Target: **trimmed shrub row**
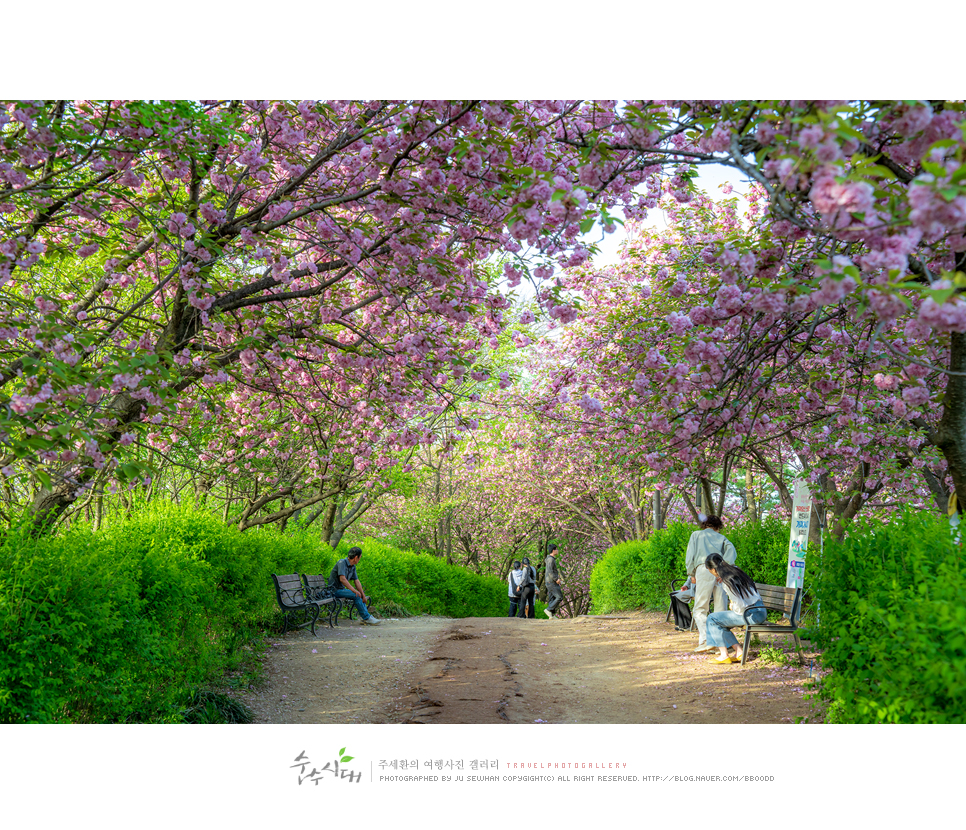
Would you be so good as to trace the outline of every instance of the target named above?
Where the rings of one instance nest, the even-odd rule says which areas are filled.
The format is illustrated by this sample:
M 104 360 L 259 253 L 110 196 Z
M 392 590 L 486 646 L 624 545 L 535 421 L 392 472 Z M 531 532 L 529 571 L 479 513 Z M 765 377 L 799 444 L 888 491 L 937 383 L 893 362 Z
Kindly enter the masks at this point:
M 327 572 L 349 547 L 345 542 L 335 551 L 307 534 L 280 535 L 272 529 L 238 532 L 207 513 L 169 506 L 153 506 L 133 519 L 95 534 L 86 528 L 76 528 L 60 536 L 35 538 L 12 532 L 0 541 L 0 722 L 179 722 L 198 687 L 241 663 L 247 645 L 279 621 L 270 576 L 271 572 Z M 406 553 L 366 540 L 360 574 L 364 587 L 381 601 L 392 601 L 415 612 L 454 616 L 505 614 L 505 585 L 495 577 L 483 578 L 428 557 Z
M 478 617 L 506 615 L 508 607 L 506 582 L 495 576 L 481 576 L 427 554 L 415 554 L 397 549 L 377 540 L 367 538 L 357 543 L 363 552 L 358 571 L 363 587 L 380 602 L 385 597 L 415 613 L 452 617 Z
M 608 549 L 593 569 L 590 582 L 593 612 L 598 614 L 635 608 L 654 610 L 667 606 L 670 583 L 686 576 L 685 556 L 690 535 L 697 529 L 695 525 L 678 522 L 652 534 L 648 539 L 626 542 Z M 788 525 L 775 517 L 761 522 L 750 522 L 723 530 L 735 546 L 737 553 L 737 564 L 758 582 L 783 585 L 786 579 L 789 532 Z

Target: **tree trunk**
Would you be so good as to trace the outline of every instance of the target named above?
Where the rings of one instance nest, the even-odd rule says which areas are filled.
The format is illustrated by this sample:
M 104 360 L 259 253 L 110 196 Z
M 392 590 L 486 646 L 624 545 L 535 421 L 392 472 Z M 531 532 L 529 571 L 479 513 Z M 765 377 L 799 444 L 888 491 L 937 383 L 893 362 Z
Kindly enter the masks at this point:
M 336 527 L 332 532 L 329 538 L 328 543 L 333 549 L 337 548 L 343 537 L 345 532 L 345 528 L 340 528 Z
M 324 509 L 325 513 L 322 527 L 320 533 L 320 538 L 324 541 L 329 544 L 334 530 L 338 498 L 336 497 L 331 502 L 327 503 Z
M 720 517 L 723 513 L 727 495 L 727 485 L 733 464 L 733 457 L 731 453 L 728 453 L 723 460 L 722 471 L 722 477 L 719 492 L 719 497 L 717 502 L 714 507 L 714 514 Z
M 760 521 L 759 508 L 754 489 L 754 480 L 752 468 L 748 467 L 745 470 L 745 497 L 749 515 L 753 521 Z
M 681 489 L 681 493 L 695 523 L 699 525 L 699 513 L 701 512 L 700 505 L 693 502 L 686 488 L 682 487 Z
M 949 371 L 943 403 L 943 413 L 932 441 L 942 452 L 947 462 L 949 474 L 952 478 L 957 504 L 957 511 L 962 514 L 966 508 L 966 335 L 953 331 L 950 335 L 950 348 Z
M 79 485 L 87 484 L 95 480 L 100 471 L 88 467 L 74 482 L 59 485 L 52 491 L 44 489 L 38 494 L 30 508 L 31 520 L 34 533 L 40 533 L 53 526 L 65 511 L 76 501 Z M 139 418 L 144 407 L 143 401 L 133 399 L 130 394 L 125 392 L 117 396 L 108 410 L 113 417 L 115 426 L 98 437 L 98 442 L 114 446 L 118 442 L 130 423 Z
M 781 471 L 776 471 L 766 459 L 759 453 L 752 451 L 751 455 L 775 486 L 779 493 L 779 497 L 784 508 L 790 513 L 793 505 L 793 498 L 786 484 L 781 475 Z M 796 453 L 806 473 L 810 469 L 802 457 L 802 456 Z
M 920 470 L 924 480 L 934 499 L 938 513 L 943 516 L 947 515 L 949 503 L 949 495 L 946 489 L 942 476 L 927 466 L 925 466 Z

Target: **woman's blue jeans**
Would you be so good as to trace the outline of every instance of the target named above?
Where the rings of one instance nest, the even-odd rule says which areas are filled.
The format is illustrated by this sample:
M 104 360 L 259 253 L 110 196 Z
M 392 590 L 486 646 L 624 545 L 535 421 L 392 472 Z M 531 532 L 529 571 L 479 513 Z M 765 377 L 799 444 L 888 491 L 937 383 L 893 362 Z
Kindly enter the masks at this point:
M 727 648 L 737 645 L 738 641 L 730 629 L 738 627 L 744 627 L 745 621 L 743 614 L 733 611 L 716 611 L 707 617 L 707 642 L 710 646 Z M 767 611 L 761 603 L 756 603 L 750 607 L 749 621 L 754 624 L 763 624 L 767 618 Z

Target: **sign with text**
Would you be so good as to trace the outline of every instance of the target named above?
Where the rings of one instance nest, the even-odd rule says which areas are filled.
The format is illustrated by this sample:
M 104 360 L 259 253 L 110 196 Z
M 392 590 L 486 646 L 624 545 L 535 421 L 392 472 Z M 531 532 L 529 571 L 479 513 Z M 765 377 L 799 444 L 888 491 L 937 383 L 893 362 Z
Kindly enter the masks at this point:
M 795 479 L 793 487 L 793 501 L 792 510 L 786 586 L 803 588 L 805 565 L 812 508 L 812 502 L 811 495 L 806 482 L 801 479 Z

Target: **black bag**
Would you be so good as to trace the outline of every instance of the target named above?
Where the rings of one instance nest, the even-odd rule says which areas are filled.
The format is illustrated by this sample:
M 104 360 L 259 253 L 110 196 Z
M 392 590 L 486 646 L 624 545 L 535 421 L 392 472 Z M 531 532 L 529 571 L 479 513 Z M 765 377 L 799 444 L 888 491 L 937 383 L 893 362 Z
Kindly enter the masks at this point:
M 674 616 L 676 629 L 686 631 L 690 630 L 692 622 L 692 615 L 691 610 L 688 604 L 680 599 L 672 593 L 670 596 L 671 606 Z

